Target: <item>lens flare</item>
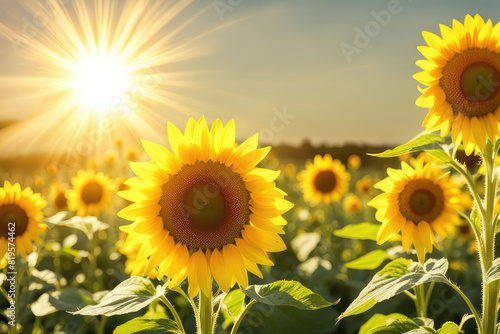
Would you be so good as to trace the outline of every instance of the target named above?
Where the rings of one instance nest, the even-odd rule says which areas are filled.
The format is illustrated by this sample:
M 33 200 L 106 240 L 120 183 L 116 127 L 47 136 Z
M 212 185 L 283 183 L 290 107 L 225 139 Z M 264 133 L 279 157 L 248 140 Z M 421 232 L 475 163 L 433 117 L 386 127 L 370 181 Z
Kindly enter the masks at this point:
M 196 12 L 187 8 L 193 1 L 187 0 L 171 2 L 156 0 L 132 1 L 110 0 L 46 0 L 42 1 L 18 0 L 27 17 L 45 18 L 33 32 L 28 34 L 21 23 L 17 25 L 0 23 L 0 37 L 11 41 L 12 49 L 2 51 L 13 55 L 12 65 L 13 75 L 0 75 L 0 88 L 5 94 L 6 88 L 14 93 L 3 100 L 9 117 L 28 115 L 26 119 L 0 131 L 0 159 L 15 159 L 20 156 L 42 156 L 47 160 L 65 161 L 76 169 L 87 156 L 103 155 L 117 137 L 124 138 L 135 146 L 141 138 L 163 142 L 163 122 L 183 119 L 194 110 L 213 107 L 192 97 L 191 89 L 196 86 L 198 72 L 186 70 L 186 62 L 207 53 L 208 46 L 200 46 L 199 38 L 221 29 L 227 25 L 212 25 L 199 17 L 207 10 Z M 203 34 L 193 35 L 193 23 L 198 31 L 202 30 Z
M 74 88 L 75 100 L 93 110 L 101 111 L 111 110 L 115 102 L 125 99 L 124 95 L 128 93 L 131 88 L 131 84 L 126 71 L 123 65 L 118 63 L 118 61 L 108 57 L 99 56 L 95 57 L 90 57 L 79 61 L 75 69 L 74 76 Z

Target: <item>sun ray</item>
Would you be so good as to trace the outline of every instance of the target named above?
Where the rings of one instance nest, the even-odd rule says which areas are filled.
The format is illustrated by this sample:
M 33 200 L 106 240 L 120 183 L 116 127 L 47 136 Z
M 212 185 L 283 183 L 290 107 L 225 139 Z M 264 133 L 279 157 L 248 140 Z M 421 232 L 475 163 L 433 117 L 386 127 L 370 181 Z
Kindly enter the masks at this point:
M 45 17 L 44 26 L 34 34 L 27 34 L 20 29 L 0 23 L 0 35 L 14 41 L 19 50 L 17 61 L 22 62 L 23 74 L 0 76 L 0 87 L 17 87 L 18 93 L 9 98 L 8 105 L 17 108 L 11 112 L 28 112 L 32 115 L 25 120 L 0 131 L 0 159 L 11 159 L 32 154 L 47 155 L 47 160 L 67 160 L 76 155 L 82 156 L 104 152 L 106 146 L 112 142 L 110 132 L 137 142 L 140 137 L 163 142 L 159 134 L 169 116 L 173 114 L 200 114 L 214 106 L 189 97 L 185 92 L 196 85 L 193 79 L 194 72 L 172 70 L 172 65 L 204 55 L 209 51 L 195 43 L 199 37 L 223 29 L 230 24 L 219 24 L 214 28 L 203 29 L 203 34 L 184 37 L 187 28 L 198 20 L 208 7 L 186 18 L 179 18 L 193 0 L 167 2 L 155 0 L 133 1 L 99 0 L 73 0 L 63 4 L 56 0 L 32 1 L 22 0 L 18 2 L 27 13 L 36 13 L 40 17 Z M 201 106 L 202 110 L 192 111 Z

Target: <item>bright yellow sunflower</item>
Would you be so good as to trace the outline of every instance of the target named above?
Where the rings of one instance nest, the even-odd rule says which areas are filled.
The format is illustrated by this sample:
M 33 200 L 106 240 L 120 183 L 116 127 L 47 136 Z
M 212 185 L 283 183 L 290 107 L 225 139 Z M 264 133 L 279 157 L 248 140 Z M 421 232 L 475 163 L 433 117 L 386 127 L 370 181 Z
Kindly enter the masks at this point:
M 70 210 L 77 211 L 77 215 L 82 216 L 96 216 L 110 205 L 114 191 L 114 185 L 111 179 L 100 172 L 96 173 L 91 170 L 84 171 L 82 170 L 78 172 L 77 176 L 72 178 L 71 181 L 73 189 L 68 190 L 66 194 L 68 201 L 68 207 Z
M 343 202 L 343 205 L 344 211 L 350 214 L 356 214 L 360 212 L 362 208 L 362 203 L 359 197 L 354 194 L 350 193 L 350 194 L 346 196 Z
M 171 124 L 168 124 L 168 137 L 173 153 L 161 145 L 143 140 L 143 145 L 152 162 L 131 162 L 130 166 L 138 177 L 125 181 L 132 189 L 119 192 L 120 196 L 135 203 L 117 213 L 121 217 L 134 222 L 125 229 L 128 234 L 125 247 L 140 245 L 136 261 L 149 260 L 143 273 L 149 273 L 157 267 L 160 280 L 165 274 L 174 287 L 188 278 L 190 296 L 194 296 L 201 290 L 207 296 L 211 296 L 212 278 L 216 281 L 221 289 L 227 293 L 237 281 L 243 288 L 248 286 L 247 270 L 262 278 L 257 264 L 273 265 L 266 252 L 282 252 L 286 247 L 279 234 L 284 233 L 281 226 L 287 222 L 280 216 L 294 206 L 284 199 L 285 193 L 276 187 L 275 181 L 280 172 L 256 167 L 268 154 L 270 147 L 257 149 L 257 134 L 235 148 L 235 124 L 232 119 L 225 127 L 217 118 L 210 131 L 203 116 L 197 122 L 192 118 L 188 121 L 184 134 Z
M 429 32 L 423 32 L 423 36 L 428 45 L 417 48 L 428 60 L 418 60 L 416 64 L 425 70 L 414 75 L 415 79 L 429 87 L 421 90 L 422 96 L 415 102 L 419 107 L 431 108 L 422 124 L 430 131 L 441 130 L 441 135 L 446 135 L 451 131 L 453 142 L 458 143 L 463 142 L 467 155 L 486 147 L 487 138 L 494 142 L 500 133 L 500 22 L 493 26 L 491 20 L 485 22 L 478 14 L 474 18 L 467 14 L 464 25 L 454 19 L 452 28 L 440 24 L 442 38 Z
M 347 164 L 350 169 L 357 170 L 361 165 L 361 159 L 358 155 L 354 154 L 353 154 L 348 157 Z
M 296 169 L 295 165 L 291 163 L 288 163 L 285 167 L 285 174 L 288 178 L 293 179 L 295 178 L 297 170 Z
M 51 185 L 51 189 L 50 194 L 51 203 L 56 212 L 62 211 L 66 209 L 67 207 L 67 202 L 66 191 L 67 191 L 60 183 L 56 182 Z
M 371 200 L 368 204 L 377 209 L 376 218 L 382 223 L 377 236 L 377 242 L 381 244 L 387 241 L 397 233 L 401 232 L 403 249 L 405 252 L 414 243 L 420 263 L 424 263 L 426 252 L 432 253 L 433 245 L 438 246 L 435 235 L 443 239 L 448 235 L 454 235 L 460 222 L 457 210 L 461 211 L 463 208 L 461 202 L 461 187 L 450 179 L 449 173 L 445 173 L 429 164 L 423 165 L 418 165 L 414 168 L 402 161 L 400 170 L 389 168 L 387 172 L 389 176 L 374 186 L 379 189 L 385 192 Z
M 315 155 L 313 162 L 306 162 L 306 169 L 302 171 L 297 175 L 297 179 L 304 194 L 304 200 L 313 202 L 315 204 L 321 202 L 329 203 L 335 201 L 340 201 L 343 195 L 346 191 L 348 187 L 348 183 L 350 179 L 350 174 L 346 172 L 345 166 L 337 159 L 333 160 L 330 154 L 326 154 L 325 156 Z
M 147 267 L 148 262 L 147 258 L 142 259 L 141 261 L 137 261 L 138 253 L 141 247 L 141 244 L 130 246 L 124 246 L 123 244 L 128 237 L 128 233 L 122 231 L 119 243 L 122 245 L 118 248 L 119 252 L 127 257 L 127 259 L 125 262 L 125 273 L 131 276 L 142 276 L 143 274 L 147 275 L 151 279 L 155 279 L 158 274 L 156 268 L 151 269 L 148 273 L 145 273 L 146 265 Z
M 46 169 L 47 173 L 51 176 L 55 176 L 58 170 L 56 166 L 54 164 L 50 164 Z
M 431 163 L 434 164 L 439 165 L 440 161 L 435 158 L 427 153 L 425 152 L 421 152 L 418 156 L 414 157 L 412 157 L 407 161 L 414 169 L 418 166 L 422 166 L 425 164 Z
M 356 183 L 356 187 L 358 194 L 363 195 L 370 195 L 373 189 L 373 180 L 371 176 L 366 174 L 363 178 L 359 179 Z
M 47 225 L 40 222 L 43 220 L 42 208 L 46 206 L 46 202 L 38 193 L 34 193 L 29 187 L 22 190 L 18 183 L 12 185 L 8 181 L 4 181 L 4 188 L 0 188 L 0 259 L 3 258 L 7 250 L 9 243 L 13 243 L 9 239 L 14 236 L 15 251 L 24 257 L 33 250 L 33 241 L 40 242 L 39 236 L 47 229 Z M 15 229 L 15 235 L 10 234 Z

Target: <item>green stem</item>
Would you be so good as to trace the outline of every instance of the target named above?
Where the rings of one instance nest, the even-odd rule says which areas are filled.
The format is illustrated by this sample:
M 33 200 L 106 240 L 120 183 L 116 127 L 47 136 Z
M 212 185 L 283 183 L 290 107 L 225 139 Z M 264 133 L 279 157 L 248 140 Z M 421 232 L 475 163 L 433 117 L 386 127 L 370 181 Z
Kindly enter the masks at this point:
M 218 294 L 220 293 L 220 287 L 214 296 L 213 301 L 213 305 L 215 309 L 213 316 L 213 323 L 212 330 L 215 334 L 215 328 L 217 323 L 216 319 L 218 318 L 220 311 L 223 305 L 224 298 L 228 295 L 225 293 Z
M 212 296 L 206 296 L 201 290 L 199 294 L 199 299 L 200 321 L 199 334 L 213 334 L 213 328 L 212 324 L 213 318 L 213 313 Z
M 102 314 L 101 319 L 99 324 L 98 333 L 99 334 L 104 334 L 105 332 L 105 327 L 107 319 L 107 317 L 103 315 Z
M 97 269 L 97 262 L 95 254 L 95 235 L 88 235 L 89 239 L 89 267 L 88 280 L 89 288 L 91 292 L 95 292 L 95 272 Z
M 195 315 L 195 317 L 197 321 L 197 326 L 199 326 L 198 322 L 199 320 L 199 311 L 193 299 L 186 294 L 180 287 L 172 287 L 171 290 L 176 292 L 182 295 L 190 304 L 192 308 Z
M 478 192 L 475 180 L 474 180 L 469 172 L 459 164 L 453 161 L 452 166 L 455 170 L 459 172 L 465 179 L 475 203 L 480 216 L 483 221 L 486 215 L 485 209 L 482 204 L 483 202 Z M 481 232 L 471 220 L 467 219 L 471 226 L 475 234 L 478 243 L 479 253 L 484 252 L 484 241 L 481 236 Z
M 435 281 L 431 282 L 428 290 L 425 296 L 424 304 L 425 306 L 426 311 L 427 309 L 429 304 L 433 289 L 435 285 Z
M 451 286 L 462 298 L 465 301 L 473 315 L 478 326 L 478 333 L 483 333 L 482 329 L 483 329 L 481 321 L 481 317 L 479 315 L 471 302 L 465 294 L 454 284 L 450 281 L 448 281 L 449 286 Z M 483 332 L 486 333 L 488 332 Z
M 415 297 L 416 297 L 415 301 L 417 316 L 420 317 L 426 317 L 427 313 L 427 307 L 425 302 L 426 298 L 425 293 L 425 288 L 423 284 L 414 287 Z
M 406 290 L 402 292 L 405 293 L 408 297 L 414 301 L 416 300 L 416 297 L 410 292 Z
M 459 326 L 459 330 L 462 330 L 462 328 L 466 322 L 470 319 L 472 319 L 475 317 L 472 315 L 466 315 L 468 316 L 464 316 L 461 321 Z
M 41 320 L 43 318 L 39 317 L 37 317 L 35 318 L 35 322 L 34 324 L 32 333 L 35 334 L 37 334 L 42 332 L 44 331 L 40 330 Z
M 10 302 L 10 299 L 7 293 L 3 287 L 1 285 L 0 287 L 0 294 L 4 296 L 6 298 L 7 302 Z
M 497 304 L 498 300 L 498 280 L 486 285 L 486 273 L 491 268 L 494 258 L 495 234 L 495 212 L 496 192 L 497 176 L 494 171 L 495 167 L 496 154 L 493 150 L 491 143 L 488 143 L 486 151 L 483 154 L 483 160 L 485 164 L 486 173 L 485 182 L 485 200 L 486 204 L 485 215 L 483 221 L 483 238 L 485 247 L 485 251 L 481 258 L 483 274 L 483 318 L 482 320 L 484 333 L 492 334 L 496 333 L 497 315 L 498 308 Z
M 231 334 L 236 334 L 239 327 L 241 323 L 243 318 L 251 307 L 255 304 L 257 303 L 257 301 L 253 299 L 245 306 L 245 307 L 241 313 L 236 320 L 230 333 Z
M 171 312 L 177 324 L 178 328 L 181 333 L 185 334 L 185 331 L 181 320 L 178 314 L 173 306 L 167 298 L 164 295 L 160 297 L 160 300 L 168 307 Z

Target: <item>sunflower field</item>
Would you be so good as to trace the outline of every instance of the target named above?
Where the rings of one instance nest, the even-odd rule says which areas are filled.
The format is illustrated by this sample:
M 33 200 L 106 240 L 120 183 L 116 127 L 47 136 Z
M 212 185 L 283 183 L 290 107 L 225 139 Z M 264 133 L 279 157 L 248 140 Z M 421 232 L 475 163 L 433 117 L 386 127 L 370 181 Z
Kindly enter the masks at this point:
M 495 240 L 499 230 L 500 132 L 500 22 L 475 14 L 439 24 L 440 34 L 423 31 L 424 46 L 418 46 L 420 71 L 412 76 L 418 85 L 417 110 L 422 111 L 423 129 L 404 144 L 312 144 L 307 140 L 298 145 L 273 142 L 268 134 L 281 132 L 277 119 L 288 125 L 287 110 L 275 111 L 269 126 L 248 135 L 249 125 L 225 114 L 190 112 L 193 106 L 206 107 L 199 100 L 188 105 L 175 88 L 190 87 L 184 73 L 164 69 L 199 51 L 188 49 L 180 32 L 205 11 L 182 23 L 177 16 L 189 7 L 190 1 L 45 0 L 20 2 L 26 12 L 50 17 L 33 36 L 4 24 L 0 14 L 0 36 L 17 41 L 21 56 L 30 63 L 25 80 L 10 78 L 12 84 L 33 85 L 33 96 L 42 96 L 41 112 L 0 127 L 0 331 L 4 333 L 143 333 L 210 334 L 263 333 L 310 334 L 350 333 L 373 334 L 420 333 L 424 334 L 499 333 L 500 262 Z M 218 17 L 238 9 L 240 2 L 213 2 Z M 182 110 L 174 121 L 168 118 L 175 106 Z M 400 14 L 390 1 L 386 13 Z M 22 132 L 36 125 L 40 129 L 29 134 Z

